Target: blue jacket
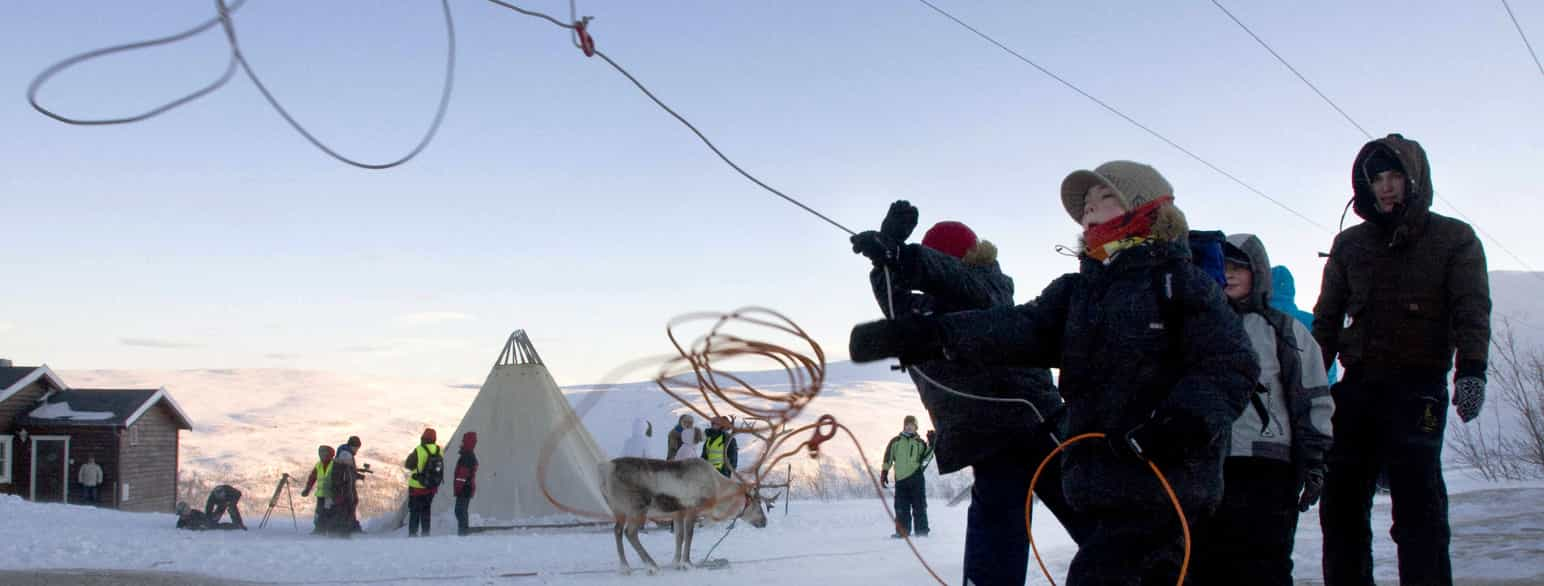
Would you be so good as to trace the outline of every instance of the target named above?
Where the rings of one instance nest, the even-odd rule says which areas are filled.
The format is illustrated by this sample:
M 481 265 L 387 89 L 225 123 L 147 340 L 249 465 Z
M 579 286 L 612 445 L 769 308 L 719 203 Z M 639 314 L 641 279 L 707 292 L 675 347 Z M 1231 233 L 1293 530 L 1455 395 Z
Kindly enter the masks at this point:
M 1272 268 L 1271 277 L 1273 289 L 1268 301 L 1270 306 L 1292 317 L 1301 323 L 1311 331 L 1314 321 L 1313 315 L 1298 308 L 1295 302 L 1295 281 L 1291 271 L 1287 267 L 1278 265 Z M 1338 368 L 1335 364 L 1330 363 L 1328 373 L 1328 382 L 1332 387 L 1337 380 Z

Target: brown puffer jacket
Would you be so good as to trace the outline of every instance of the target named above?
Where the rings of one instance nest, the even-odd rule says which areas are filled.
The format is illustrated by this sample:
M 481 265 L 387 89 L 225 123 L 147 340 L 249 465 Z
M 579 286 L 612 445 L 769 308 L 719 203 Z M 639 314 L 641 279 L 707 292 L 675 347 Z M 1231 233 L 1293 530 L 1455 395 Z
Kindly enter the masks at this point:
M 1357 155 L 1352 172 L 1355 212 L 1366 221 L 1337 235 L 1325 268 L 1321 293 L 1314 309 L 1313 335 L 1323 350 L 1326 364 L 1332 364 L 1337 354 L 1347 367 L 1375 376 L 1446 373 L 1453 365 L 1456 348 L 1459 376 L 1484 376 L 1488 356 L 1491 305 L 1485 255 L 1481 244 L 1469 224 L 1430 211 L 1434 192 L 1426 153 L 1418 143 L 1395 134 L 1367 143 Z M 1405 170 L 1408 180 L 1404 211 L 1387 214 L 1378 211 L 1371 185 L 1362 169 L 1364 161 L 1379 150 L 1394 155 Z

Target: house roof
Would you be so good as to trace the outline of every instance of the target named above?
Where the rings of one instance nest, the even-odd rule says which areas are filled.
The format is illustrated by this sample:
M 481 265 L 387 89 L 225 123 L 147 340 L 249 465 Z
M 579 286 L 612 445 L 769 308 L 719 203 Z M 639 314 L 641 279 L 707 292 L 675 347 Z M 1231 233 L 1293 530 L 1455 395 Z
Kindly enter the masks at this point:
M 51 382 L 56 389 L 63 389 L 68 388 L 66 384 L 52 372 L 48 365 L 33 367 L 0 367 L 0 402 L 7 400 L 41 378 L 45 378 Z
M 124 427 L 131 425 L 150 409 L 156 405 L 164 402 L 172 411 L 178 427 L 182 429 L 192 430 L 191 420 L 167 392 L 163 389 L 70 389 L 58 391 L 47 396 L 44 401 L 26 415 L 19 419 L 18 423 L 25 425 Z

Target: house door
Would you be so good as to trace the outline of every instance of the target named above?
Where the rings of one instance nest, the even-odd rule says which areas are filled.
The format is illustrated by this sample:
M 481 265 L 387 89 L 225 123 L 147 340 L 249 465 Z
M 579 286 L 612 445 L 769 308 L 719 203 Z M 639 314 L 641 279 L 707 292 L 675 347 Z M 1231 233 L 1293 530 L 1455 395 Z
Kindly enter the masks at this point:
M 31 479 L 31 499 L 38 502 L 65 502 L 68 486 L 68 463 L 69 441 L 67 436 L 34 436 L 32 440 Z

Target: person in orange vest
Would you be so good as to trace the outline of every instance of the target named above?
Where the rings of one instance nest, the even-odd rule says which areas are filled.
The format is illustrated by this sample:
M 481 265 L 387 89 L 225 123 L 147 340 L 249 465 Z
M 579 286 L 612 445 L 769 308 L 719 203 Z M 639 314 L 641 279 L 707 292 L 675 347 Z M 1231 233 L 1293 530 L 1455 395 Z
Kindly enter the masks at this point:
M 313 534 L 321 533 L 324 525 L 323 520 L 326 510 L 326 499 L 332 495 L 330 479 L 334 455 L 334 451 L 330 446 L 323 445 L 318 447 L 319 461 L 310 472 L 306 484 L 301 493 L 303 498 L 308 497 L 315 487 L 317 500 L 313 516 Z
M 427 537 L 430 533 L 430 507 L 437 490 L 443 479 L 443 456 L 440 447 L 436 444 L 437 434 L 433 428 L 426 428 L 421 436 L 421 441 L 407 457 L 404 462 L 404 467 L 411 472 L 408 482 L 409 537 L 417 537 L 421 533 Z

